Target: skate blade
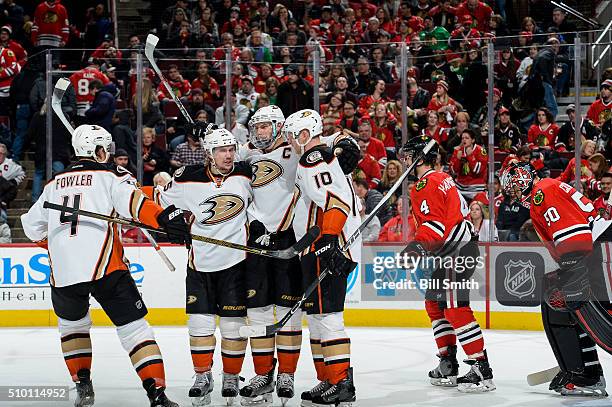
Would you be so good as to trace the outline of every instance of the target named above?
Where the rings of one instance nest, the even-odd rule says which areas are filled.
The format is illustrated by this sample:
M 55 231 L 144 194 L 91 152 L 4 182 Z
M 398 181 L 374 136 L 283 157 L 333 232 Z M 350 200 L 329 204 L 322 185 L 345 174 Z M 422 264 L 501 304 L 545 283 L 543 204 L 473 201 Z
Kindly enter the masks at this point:
M 285 407 L 288 402 L 291 398 L 285 397 L 280 397 L 282 407 Z
M 272 392 L 267 393 L 253 397 L 242 397 L 240 401 L 240 405 L 245 406 L 270 406 L 273 400 L 272 397 Z
M 306 400 L 302 400 L 300 404 L 300 407 L 313 407 L 313 405 L 311 401 Z
M 337 404 L 318 404 L 312 403 L 311 406 L 314 407 L 329 407 L 333 406 L 338 407 L 353 407 L 355 402 L 356 401 L 346 401 L 344 402 L 340 402 Z
M 559 392 L 562 396 L 569 396 L 571 397 L 574 396 L 591 397 L 604 398 L 609 396 L 605 389 L 592 389 L 586 388 L 576 387 L 572 389 L 561 388 Z
M 233 397 L 225 397 L 226 403 L 227 406 L 231 406 L 235 403 L 234 402 L 235 397 L 231 396 Z
M 79 401 L 75 401 L 74 406 L 77 407 L 90 407 L 94 405 L 94 397 L 92 396 L 90 397 L 86 397 L 83 399 Z
M 466 383 L 458 384 L 457 390 L 464 393 L 480 393 L 492 391 L 496 389 L 496 387 L 491 379 L 485 379 L 481 383 L 477 385 L 470 383 Z
M 198 397 L 191 397 L 191 402 L 193 407 L 199 407 L 206 406 L 211 404 L 211 397 L 210 393 L 204 396 Z
M 449 376 L 446 378 L 430 378 L 430 383 L 435 386 L 444 387 L 457 387 L 457 376 Z

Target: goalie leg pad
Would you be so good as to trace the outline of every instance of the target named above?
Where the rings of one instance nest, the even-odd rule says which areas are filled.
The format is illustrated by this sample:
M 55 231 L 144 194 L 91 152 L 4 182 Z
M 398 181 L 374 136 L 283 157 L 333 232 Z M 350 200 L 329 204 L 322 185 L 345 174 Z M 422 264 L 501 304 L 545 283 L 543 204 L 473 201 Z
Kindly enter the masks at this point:
M 608 353 L 612 355 L 612 316 L 606 308 L 600 303 L 596 301 L 589 301 L 582 306 L 581 308 L 574 312 L 577 321 L 580 325 L 598 345 Z
M 554 310 L 548 306 L 545 302 L 542 302 L 542 319 L 545 332 L 556 359 L 562 371 L 578 371 L 584 368 L 579 336 L 583 332 L 575 323 L 571 316 L 571 314 Z

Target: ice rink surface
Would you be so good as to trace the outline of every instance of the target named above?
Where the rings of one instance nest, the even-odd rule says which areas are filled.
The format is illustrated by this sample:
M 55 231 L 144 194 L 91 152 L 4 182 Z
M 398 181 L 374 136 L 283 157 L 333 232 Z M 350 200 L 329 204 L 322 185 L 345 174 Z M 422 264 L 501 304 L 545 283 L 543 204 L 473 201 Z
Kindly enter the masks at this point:
M 529 388 L 526 382 L 526 374 L 556 366 L 543 332 L 507 331 L 484 331 L 485 342 L 497 387 L 495 392 L 480 394 L 463 394 L 452 388 L 440 388 L 429 385 L 427 373 L 437 362 L 431 329 L 348 328 L 352 343 L 352 364 L 354 368 L 358 400 L 354 405 L 359 407 L 406 406 L 468 407 L 554 407 L 612 407 L 612 397 L 601 399 L 578 397 L 567 398 L 548 391 L 547 384 Z M 59 336 L 56 328 L 36 329 L 0 329 L 0 386 L 15 385 L 71 385 L 70 403 L 38 402 L 0 402 L 0 406 L 71 406 L 75 393 L 61 354 Z M 128 407 L 149 405 L 145 394 L 125 352 L 112 328 L 94 328 L 92 332 L 93 352 L 93 381 L 96 397 L 95 406 Z M 183 327 L 155 327 L 156 337 L 164 356 L 169 397 L 183 406 L 192 406 L 186 393 L 194 380 L 188 345 L 187 329 Z M 296 377 L 296 396 L 287 406 L 299 406 L 299 394 L 315 384 L 314 367 L 311 359 L 307 330 L 303 338 L 303 349 Z M 214 368 L 215 387 L 212 406 L 225 406 L 225 400 L 220 396 L 221 368 L 220 352 L 217 347 Z M 601 350 L 599 353 L 603 368 L 612 383 L 612 357 Z M 248 380 L 253 374 L 252 361 L 248 353 L 242 375 Z M 461 363 L 460 375 L 468 370 L 467 365 Z M 274 406 L 282 405 L 275 395 Z M 612 384 L 608 384 L 608 392 L 612 392 Z M 237 399 L 233 405 L 240 405 Z

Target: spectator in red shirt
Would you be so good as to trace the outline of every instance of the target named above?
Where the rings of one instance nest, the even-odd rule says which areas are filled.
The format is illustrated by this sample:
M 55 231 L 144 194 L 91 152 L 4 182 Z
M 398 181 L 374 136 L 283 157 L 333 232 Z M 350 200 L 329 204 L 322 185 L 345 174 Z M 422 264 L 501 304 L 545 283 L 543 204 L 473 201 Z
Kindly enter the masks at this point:
M 387 163 L 387 153 L 383 143 L 379 140 L 372 137 L 372 126 L 370 121 L 362 119 L 359 125 L 359 139 L 365 143 L 367 148 L 365 151 L 377 160 L 380 166 L 380 168 L 384 168 Z
M 455 176 L 457 187 L 462 195 L 467 199 L 472 199 L 479 191 L 485 191 L 487 175 L 487 165 L 488 159 L 486 150 L 483 147 L 476 144 L 476 133 L 470 129 L 466 129 L 462 133 L 461 137 L 462 143 L 454 149 L 450 162 L 451 169 Z
M 376 159 L 371 155 L 367 153 L 368 143 L 360 139 L 358 143 L 360 147 L 360 159 L 358 164 L 358 168 L 365 174 L 366 180 L 368 184 L 370 189 L 375 190 L 380 182 L 381 176 L 381 168 L 378 163 Z
M 598 214 L 606 220 L 610 220 L 612 213 L 612 207 L 608 202 L 610 197 L 610 193 L 612 189 L 612 173 L 605 173 L 602 177 L 600 181 L 601 191 L 601 195 L 592 202 Z
M 397 121 L 394 115 L 388 112 L 386 103 L 375 103 L 373 123 L 373 132 L 374 136 L 382 141 L 386 149 L 395 152 L 396 148 L 396 138 L 398 135 Z
M 402 214 L 403 208 L 403 199 L 401 198 L 397 200 L 396 209 L 396 215 L 383 225 L 379 235 L 379 241 L 384 242 L 404 242 L 413 240 L 416 227 L 413 215 L 409 213 L 408 222 L 408 236 L 402 236 L 403 224 Z
M 220 97 L 220 90 L 219 86 L 217 82 L 209 73 L 209 67 L 208 63 L 204 62 L 199 62 L 197 66 L 197 77 L 192 81 L 191 85 L 192 89 L 198 88 L 202 90 L 205 103 L 209 103 L 219 99 Z
M 6 48 L 10 49 L 14 54 L 18 64 L 22 67 L 25 63 L 27 58 L 27 53 L 21 44 L 11 39 L 10 37 L 12 34 L 12 27 L 9 25 L 5 25 L 0 28 L 0 46 Z
M 460 18 L 465 15 L 470 15 L 477 21 L 476 29 L 481 32 L 485 32 L 488 26 L 488 22 L 493 12 L 490 6 L 485 3 L 478 0 L 467 0 L 456 7 L 450 7 L 447 9 Z
M 607 79 L 600 84 L 600 98 L 592 103 L 587 112 L 587 118 L 593 122 L 598 128 L 606 121 L 612 118 L 612 79 Z
M 168 66 L 167 79 L 170 86 L 175 95 L 182 100 L 185 105 L 188 101 L 187 99 L 191 91 L 191 86 L 190 82 L 182 77 L 177 65 L 173 64 Z M 171 96 L 168 92 L 164 85 L 160 83 L 158 90 L 158 98 L 162 104 L 162 105 L 169 100 L 172 100 Z
M 559 128 L 554 122 L 553 114 L 547 108 L 543 107 L 537 110 L 536 122 L 528 129 L 528 145 L 533 149 L 539 149 L 554 150 L 559 129 Z
M 374 103 L 379 102 L 386 102 L 388 101 L 385 95 L 385 88 L 386 86 L 384 80 L 380 79 L 377 79 L 374 84 L 371 90 L 369 95 L 361 98 L 359 102 L 359 113 L 363 116 L 368 115 L 372 117 L 374 113 L 373 108 Z
M 587 140 L 582 143 L 581 154 L 580 170 L 581 176 L 581 182 L 585 182 L 588 178 L 592 177 L 592 173 L 589 168 L 589 158 L 595 153 L 596 149 L 596 143 L 591 140 Z M 575 178 L 576 167 L 575 156 L 569 162 L 565 170 L 561 173 L 557 179 L 563 182 L 568 183 L 572 182 Z
M 33 23 L 31 30 L 31 41 L 35 46 L 45 48 L 55 48 L 64 47 L 69 37 L 69 27 L 68 14 L 66 8 L 57 0 L 47 0 L 40 3 L 35 9 Z
M 457 111 L 456 101 L 448 95 L 448 83 L 443 80 L 439 80 L 436 85 L 436 92 L 432 97 L 426 109 L 436 111 L 438 114 L 438 118 L 440 127 L 449 128 L 456 115 Z
M 427 114 L 427 125 L 422 131 L 422 135 L 430 137 L 434 139 L 441 145 L 445 145 L 448 139 L 448 128 L 444 128 L 440 126 L 438 115 L 437 111 L 431 110 Z

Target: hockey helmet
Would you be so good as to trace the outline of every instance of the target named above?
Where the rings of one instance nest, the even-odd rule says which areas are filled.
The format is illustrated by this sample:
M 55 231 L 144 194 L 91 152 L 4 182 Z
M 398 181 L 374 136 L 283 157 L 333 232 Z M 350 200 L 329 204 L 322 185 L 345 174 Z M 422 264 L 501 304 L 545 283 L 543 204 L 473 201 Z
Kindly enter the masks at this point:
M 104 150 L 108 159 L 111 154 L 114 154 L 114 145 L 111 134 L 105 129 L 97 125 L 92 125 L 86 124 L 77 127 L 72 134 L 72 145 L 75 151 L 75 155 L 78 157 L 85 157 L 97 159 L 96 151 L 99 147 Z
M 520 200 L 521 204 L 527 207 L 531 196 L 531 192 L 533 188 L 536 172 L 534 168 L 530 163 L 518 162 L 512 162 L 503 170 L 500 176 L 500 182 L 503 190 L 506 195 L 510 196 L 518 190 L 520 191 L 522 197 L 514 197 Z
M 405 157 L 409 156 L 413 158 L 419 155 L 424 150 L 428 143 L 432 140 L 430 137 L 424 135 L 411 138 L 399 149 L 398 154 L 401 157 Z M 431 165 L 435 164 L 439 151 L 439 147 L 438 143 L 436 143 L 422 159 L 425 164 L 429 164 Z
M 258 109 L 248 123 L 249 129 L 249 140 L 256 148 L 263 149 L 267 148 L 273 144 L 280 134 L 280 128 L 286 120 L 282 111 L 278 106 L 270 105 Z M 263 138 L 258 135 L 256 126 L 261 123 L 271 123 L 272 130 L 272 134 L 270 138 Z
M 234 146 L 238 149 L 238 144 L 234 135 L 226 129 L 222 128 L 213 130 L 205 135 L 204 143 L 204 147 L 209 156 L 212 157 L 215 148 L 229 146 Z
M 285 140 L 291 143 L 295 142 L 302 150 L 314 137 L 321 135 L 323 131 L 322 120 L 320 114 L 314 110 L 310 109 L 304 109 L 290 115 L 285 121 L 283 128 L 283 133 Z M 301 131 L 308 130 L 309 132 L 309 136 L 307 140 L 302 143 L 298 142 L 298 137 Z

